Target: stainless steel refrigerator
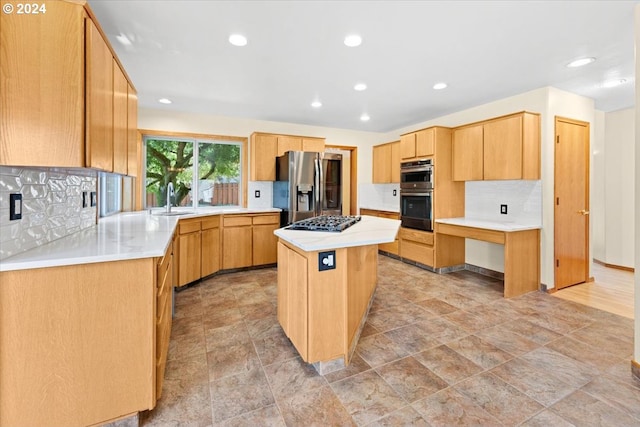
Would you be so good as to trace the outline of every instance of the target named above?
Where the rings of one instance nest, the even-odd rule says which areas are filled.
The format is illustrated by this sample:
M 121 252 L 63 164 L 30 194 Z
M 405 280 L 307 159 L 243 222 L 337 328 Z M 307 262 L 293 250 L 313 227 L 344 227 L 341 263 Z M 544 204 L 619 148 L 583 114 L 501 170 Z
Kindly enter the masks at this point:
M 320 215 L 342 215 L 342 155 L 334 153 L 322 153 L 295 151 L 290 151 L 281 156 L 276 158 L 276 180 L 273 187 L 273 206 L 282 209 L 281 216 L 281 227 L 300 220 Z

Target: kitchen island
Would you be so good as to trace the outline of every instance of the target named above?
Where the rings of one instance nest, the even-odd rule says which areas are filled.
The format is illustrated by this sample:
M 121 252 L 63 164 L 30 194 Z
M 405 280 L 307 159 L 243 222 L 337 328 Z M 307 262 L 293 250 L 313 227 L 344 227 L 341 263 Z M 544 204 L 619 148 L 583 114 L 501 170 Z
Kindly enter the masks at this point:
M 278 238 L 278 266 L 277 311 L 278 321 L 304 361 L 311 363 L 322 373 L 348 364 L 367 316 L 377 283 L 378 244 L 393 242 L 400 226 L 399 220 L 362 216 L 361 221 L 341 232 L 326 232 L 279 229 L 274 232 Z

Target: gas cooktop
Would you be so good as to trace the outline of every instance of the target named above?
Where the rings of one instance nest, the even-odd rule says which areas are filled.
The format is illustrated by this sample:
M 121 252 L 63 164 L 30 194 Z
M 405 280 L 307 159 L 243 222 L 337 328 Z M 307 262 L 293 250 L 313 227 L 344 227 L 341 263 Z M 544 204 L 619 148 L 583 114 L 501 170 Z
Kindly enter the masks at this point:
M 332 232 L 341 232 L 361 220 L 360 216 L 325 215 L 324 215 L 298 221 L 293 223 L 285 228 L 293 230 L 319 231 Z

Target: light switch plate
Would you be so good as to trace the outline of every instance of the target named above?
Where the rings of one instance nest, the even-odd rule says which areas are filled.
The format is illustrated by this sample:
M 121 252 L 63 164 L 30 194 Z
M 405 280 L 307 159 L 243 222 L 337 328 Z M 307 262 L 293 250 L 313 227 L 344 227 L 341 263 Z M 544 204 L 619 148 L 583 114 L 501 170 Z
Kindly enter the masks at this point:
M 508 212 L 507 205 L 505 204 L 501 204 L 500 207 L 500 213 L 503 214 L 507 214 Z
M 22 217 L 22 193 L 11 193 L 10 196 L 10 221 L 15 220 L 20 220 Z

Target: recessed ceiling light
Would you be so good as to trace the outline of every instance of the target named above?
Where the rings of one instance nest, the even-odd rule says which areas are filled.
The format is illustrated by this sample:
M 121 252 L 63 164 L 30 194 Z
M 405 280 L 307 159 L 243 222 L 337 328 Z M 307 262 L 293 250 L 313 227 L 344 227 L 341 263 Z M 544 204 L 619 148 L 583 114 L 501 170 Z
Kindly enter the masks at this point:
M 170 99 L 166 98 L 165 98 L 158 99 L 158 102 L 164 104 L 170 104 L 173 102 Z
M 580 58 L 573 61 L 567 64 L 566 66 L 571 68 L 580 67 L 591 63 L 595 61 L 597 59 L 593 57 L 586 57 L 584 58 Z
M 247 39 L 245 36 L 238 34 L 233 34 L 229 36 L 229 41 L 232 45 L 237 46 L 243 46 L 247 45 Z
M 443 89 L 447 87 L 447 84 L 443 82 L 438 83 L 434 84 L 433 89 L 438 90 L 439 90 Z
M 361 121 L 365 121 L 365 122 L 370 120 L 370 116 L 367 114 L 365 113 L 361 115 L 360 118 Z
M 624 84 L 628 80 L 624 79 L 613 79 L 615 80 L 610 80 L 603 83 L 602 86 L 602 87 L 607 88 L 611 88 Z
M 364 83 L 358 83 L 354 86 L 354 90 L 359 91 L 363 91 L 367 89 L 367 85 Z
M 349 47 L 356 47 L 362 44 L 362 38 L 358 35 L 353 34 L 345 37 L 344 42 L 345 45 Z
M 322 105 L 323 104 L 319 101 L 313 101 L 311 104 L 312 107 L 317 108 L 321 107 Z

